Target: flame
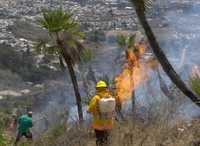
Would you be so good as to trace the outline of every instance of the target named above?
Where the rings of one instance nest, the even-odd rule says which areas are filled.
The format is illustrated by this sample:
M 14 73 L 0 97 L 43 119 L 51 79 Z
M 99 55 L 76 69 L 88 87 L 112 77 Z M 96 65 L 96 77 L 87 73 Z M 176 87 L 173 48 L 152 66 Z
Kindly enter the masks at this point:
M 138 48 L 140 55 L 143 55 L 144 54 L 147 47 L 146 44 L 142 43 L 138 44 L 135 44 L 135 47 Z
M 133 46 L 137 49 L 133 50 L 134 49 L 128 49 L 126 52 L 126 57 L 127 61 L 123 67 L 122 71 L 115 77 L 116 96 L 123 100 L 129 99 L 132 95 L 133 91 L 140 85 L 147 80 L 148 80 L 147 70 L 144 63 L 141 62 L 140 59 L 141 56 L 144 55 L 146 47 L 145 45 L 141 45 L 137 44 Z

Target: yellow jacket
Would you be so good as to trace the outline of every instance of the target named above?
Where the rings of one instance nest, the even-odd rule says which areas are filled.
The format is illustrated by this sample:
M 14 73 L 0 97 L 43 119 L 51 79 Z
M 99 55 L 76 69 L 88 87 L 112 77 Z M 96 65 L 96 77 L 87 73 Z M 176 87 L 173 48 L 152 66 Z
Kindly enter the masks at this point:
M 111 129 L 113 126 L 113 118 L 107 119 L 103 119 L 100 117 L 98 105 L 98 101 L 103 97 L 111 95 L 111 93 L 108 89 L 104 88 L 102 89 L 97 89 L 96 94 L 97 95 L 93 96 L 89 104 L 87 111 L 93 114 L 92 128 L 99 130 Z

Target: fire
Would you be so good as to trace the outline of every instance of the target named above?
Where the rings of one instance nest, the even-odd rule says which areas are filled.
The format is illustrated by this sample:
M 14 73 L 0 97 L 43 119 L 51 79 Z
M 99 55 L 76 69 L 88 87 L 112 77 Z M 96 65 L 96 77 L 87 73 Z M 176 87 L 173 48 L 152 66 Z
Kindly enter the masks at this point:
M 140 61 L 140 56 L 143 55 L 144 55 L 146 47 L 145 45 L 140 45 L 136 44 L 138 45 L 134 45 L 134 49 L 128 49 L 126 52 L 126 56 L 127 62 L 124 66 L 120 74 L 118 74 L 115 78 L 116 96 L 118 96 L 121 100 L 125 100 L 130 98 L 131 97 L 134 90 L 145 81 L 148 79 L 147 71 L 145 65 L 145 64 Z
M 147 47 L 146 44 L 142 43 L 140 44 L 135 44 L 135 47 L 138 48 L 140 55 L 143 55 L 144 54 Z

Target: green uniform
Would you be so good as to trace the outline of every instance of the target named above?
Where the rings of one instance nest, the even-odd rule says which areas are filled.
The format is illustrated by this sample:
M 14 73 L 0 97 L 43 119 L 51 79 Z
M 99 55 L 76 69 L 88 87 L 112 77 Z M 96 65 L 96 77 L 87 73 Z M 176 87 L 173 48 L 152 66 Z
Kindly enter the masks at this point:
M 33 125 L 32 121 L 32 117 L 30 117 L 27 115 L 23 115 L 19 117 L 17 121 L 18 123 L 18 129 L 21 134 L 23 133 L 27 133 L 30 132 L 30 129 Z

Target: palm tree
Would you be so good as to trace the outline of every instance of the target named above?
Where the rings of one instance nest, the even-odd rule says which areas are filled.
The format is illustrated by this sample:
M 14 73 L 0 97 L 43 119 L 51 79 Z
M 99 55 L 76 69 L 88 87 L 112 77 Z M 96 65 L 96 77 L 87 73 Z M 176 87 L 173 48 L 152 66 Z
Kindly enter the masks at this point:
M 75 72 L 73 67 L 75 63 L 76 63 L 81 60 L 81 53 L 83 52 L 84 48 L 78 39 L 83 38 L 84 34 L 83 33 L 79 31 L 79 27 L 78 23 L 74 20 L 73 21 L 72 15 L 70 12 L 64 11 L 60 8 L 61 9 L 49 10 L 44 10 L 42 14 L 43 14 L 41 18 L 38 19 L 39 24 L 48 31 L 49 35 L 49 39 L 47 40 L 41 40 L 37 42 L 35 48 L 37 48 L 37 51 L 44 54 L 50 54 L 54 55 L 58 57 L 61 65 L 64 69 L 65 65 L 64 62 L 66 63 L 72 81 L 75 94 L 77 107 L 78 109 L 79 121 L 83 121 L 83 114 L 82 110 L 81 97 L 79 91 L 79 89 Z
M 169 77 L 174 84 L 187 96 L 197 105 L 200 106 L 200 100 L 197 95 L 196 95 L 190 90 L 188 88 L 185 83 L 184 83 L 180 77 L 176 72 L 168 60 L 166 56 L 160 46 L 146 18 L 146 17 L 145 13 L 147 8 L 151 5 L 152 1 L 153 0 L 131 0 L 135 8 L 136 13 L 141 24 L 148 39 L 151 47 L 154 53 L 161 65 L 163 69 Z
M 122 35 L 118 35 L 117 38 L 117 43 L 120 48 L 124 50 L 126 50 L 127 46 L 126 48 L 127 44 L 127 37 L 126 36 L 121 34 Z
M 134 60 L 129 60 L 129 54 L 130 52 L 128 51 L 133 51 L 135 55 L 136 54 L 137 54 L 137 50 L 134 46 L 135 40 L 135 35 L 131 35 L 127 36 L 123 35 L 119 35 L 118 37 L 117 35 L 117 43 L 120 48 L 124 50 L 126 55 L 126 59 L 128 63 L 128 66 L 130 71 L 130 75 L 131 77 L 135 74 L 133 72 L 135 71 L 133 71 L 135 64 L 136 66 L 136 62 L 132 61 Z M 135 88 L 132 92 L 131 99 L 132 97 L 132 110 L 134 114 L 135 106 Z M 130 84 L 134 86 L 134 80 L 135 79 L 131 78 L 130 83 Z M 137 56 L 137 60 L 139 60 L 139 56 L 137 55 L 135 56 Z M 116 59 L 120 57 L 120 55 L 119 55 Z

